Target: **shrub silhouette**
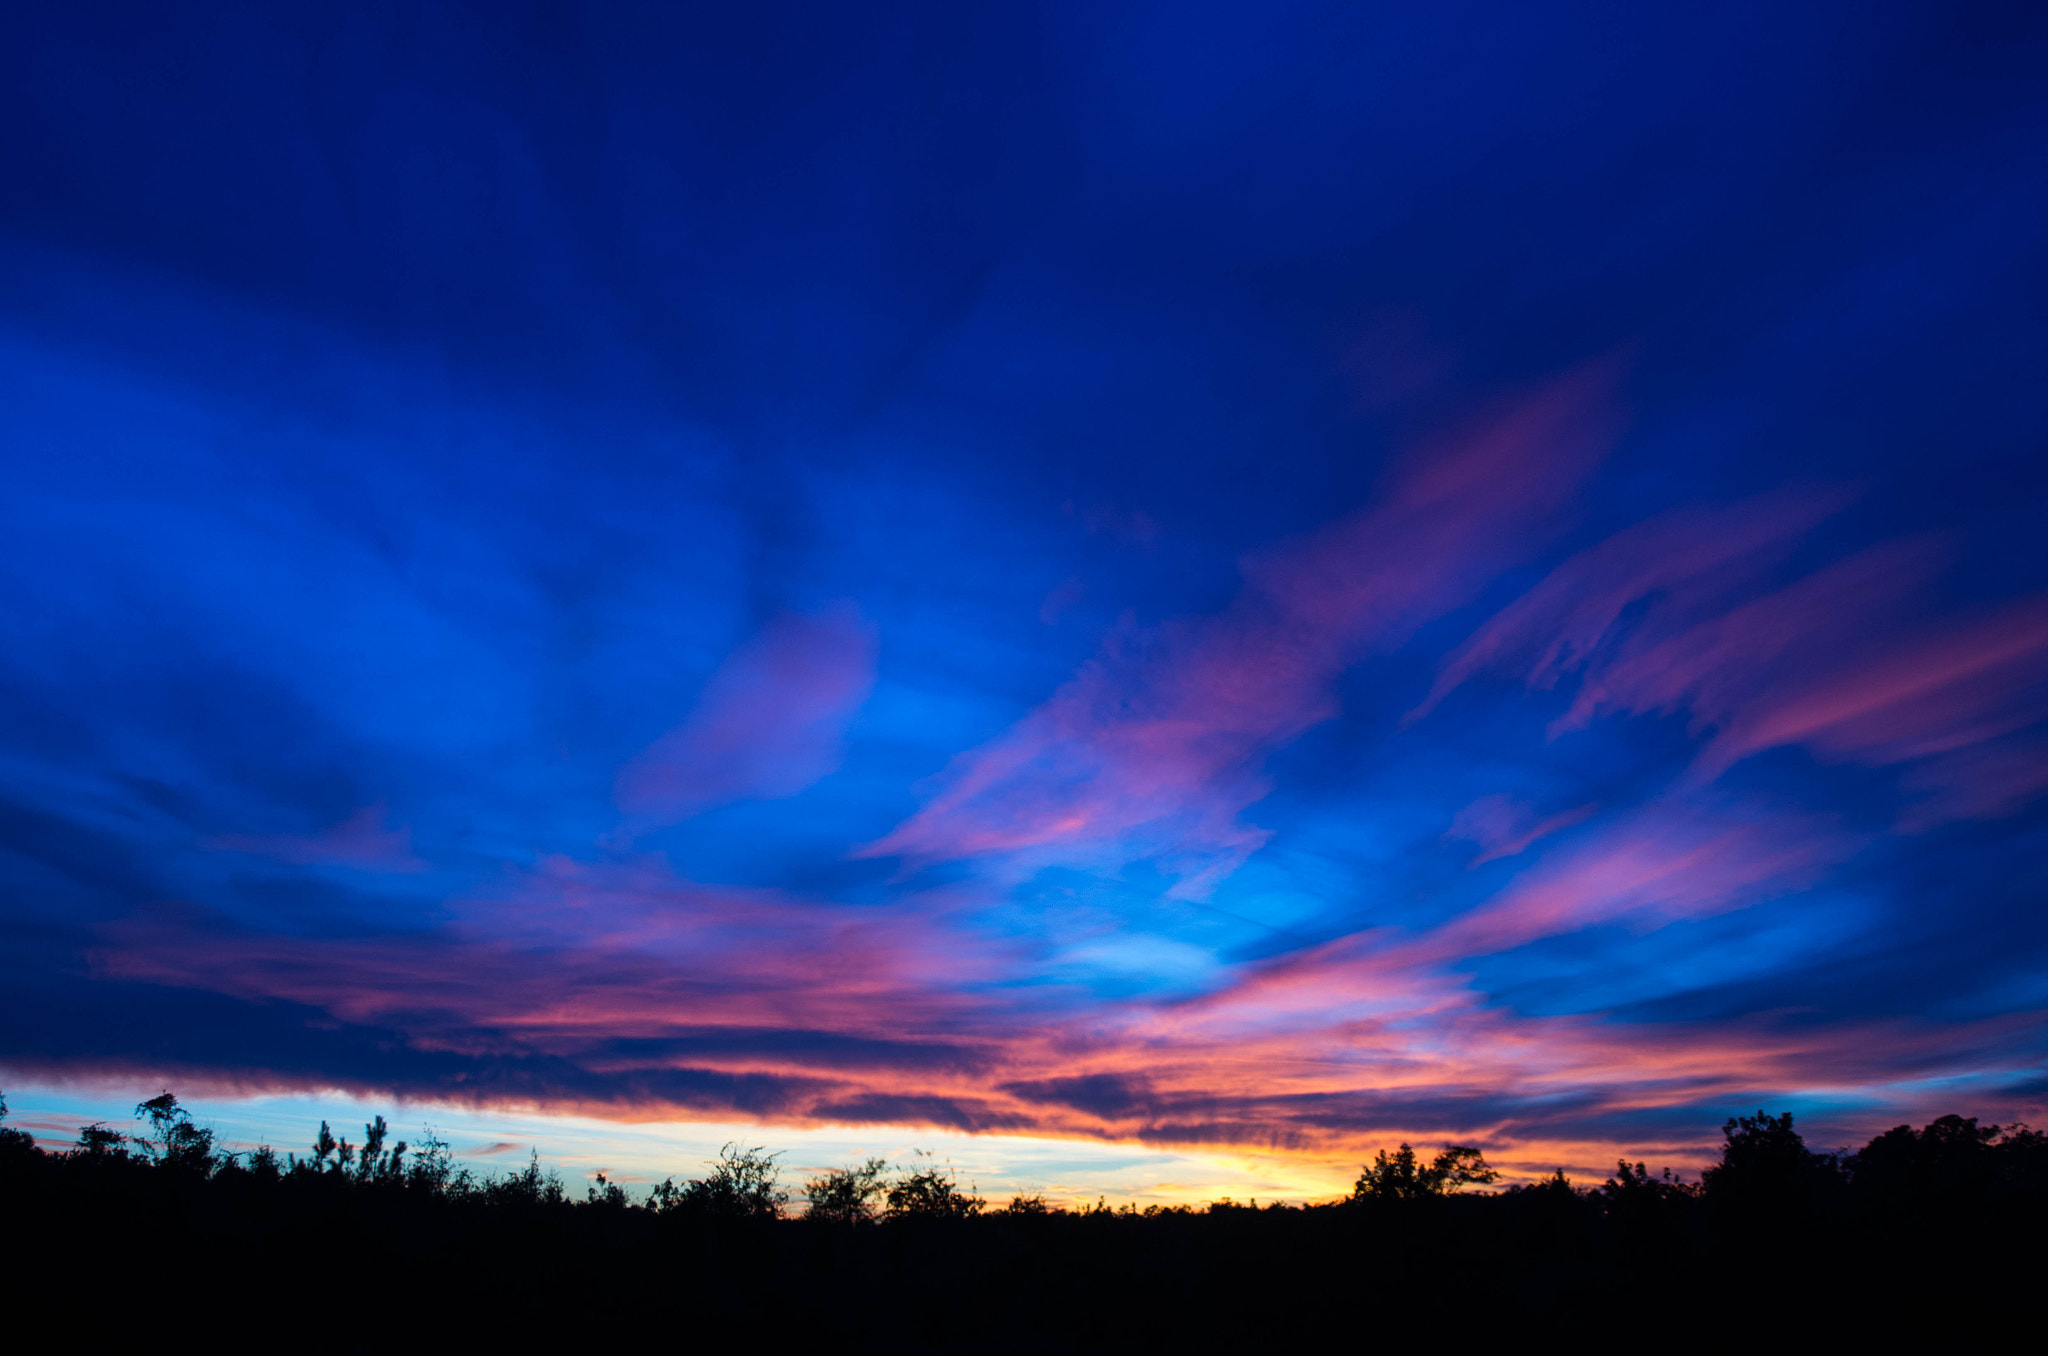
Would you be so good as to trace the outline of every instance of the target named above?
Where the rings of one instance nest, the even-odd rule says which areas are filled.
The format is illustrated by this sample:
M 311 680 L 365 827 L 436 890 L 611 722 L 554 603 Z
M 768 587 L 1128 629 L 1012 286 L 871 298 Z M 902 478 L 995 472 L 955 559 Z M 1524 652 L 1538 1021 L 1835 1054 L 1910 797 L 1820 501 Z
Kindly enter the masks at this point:
M 876 1217 L 876 1202 L 887 1189 L 881 1177 L 887 1166 L 885 1159 L 871 1157 L 857 1167 L 829 1170 L 806 1181 L 802 1191 L 807 1201 L 804 1218 L 842 1225 L 855 1225 L 870 1222 Z
M 531 1208 L 558 1205 L 567 1199 L 564 1186 L 559 1176 L 551 1171 L 543 1172 L 536 1149 L 530 1151 L 528 1166 L 520 1171 L 482 1183 L 476 1192 L 491 1203 L 516 1208 Z
M 778 1187 L 777 1154 L 766 1153 L 760 1146 L 748 1147 L 728 1142 L 711 1164 L 713 1171 L 704 1178 L 691 1180 L 679 1188 L 669 1179 L 655 1188 L 650 1201 L 659 1212 L 684 1214 L 727 1223 L 762 1221 L 779 1218 L 788 1198 Z
M 891 1219 L 963 1219 L 978 1215 L 985 1207 L 985 1201 L 977 1195 L 959 1190 L 956 1177 L 949 1167 L 943 1170 L 928 1163 L 925 1167 L 905 1175 L 886 1189 L 887 1211 Z
M 411 1162 L 405 1173 L 406 1184 L 416 1191 L 431 1195 L 467 1195 L 474 1189 L 474 1179 L 470 1169 L 454 1164 L 451 1147 L 428 1127 L 414 1148 Z
M 98 1121 L 81 1128 L 78 1139 L 69 1156 L 95 1161 L 129 1158 L 129 1137 Z
M 586 1188 L 586 1204 L 616 1210 L 623 1209 L 629 1204 L 626 1190 L 618 1184 L 609 1181 L 606 1174 L 600 1171 Z

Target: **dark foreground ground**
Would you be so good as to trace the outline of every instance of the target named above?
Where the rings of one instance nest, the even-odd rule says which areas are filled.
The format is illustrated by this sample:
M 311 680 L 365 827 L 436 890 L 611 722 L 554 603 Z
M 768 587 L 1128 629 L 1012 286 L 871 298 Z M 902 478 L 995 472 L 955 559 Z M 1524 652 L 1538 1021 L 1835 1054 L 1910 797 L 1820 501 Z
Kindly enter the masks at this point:
M 993 1211 L 955 1193 L 841 1210 L 842 1219 L 767 1217 L 772 1198 L 742 1178 L 685 1184 L 655 1209 L 600 1190 L 573 1201 L 538 1171 L 481 1183 L 451 1171 L 445 1159 L 359 1155 L 353 1162 L 225 1158 L 192 1132 L 47 1154 L 11 1131 L 0 1146 L 7 1328 L 15 1345 L 37 1329 L 62 1335 L 43 1349 L 156 1351 L 508 1351 L 631 1348 L 872 1351 L 1275 1350 L 1557 1345 L 1644 1349 L 1909 1347 L 2035 1349 L 2042 1337 L 2048 1154 L 2042 1136 L 1947 1118 L 1923 1130 L 1895 1130 L 1854 1156 L 1808 1154 L 1784 1117 L 1731 1123 L 1724 1163 L 1699 1186 L 1625 1170 L 1590 1191 L 1562 1181 L 1508 1192 L 1446 1192 L 1424 1172 L 1367 1174 L 1354 1200 L 1304 1208 L 1046 1212 L 1027 1200 Z

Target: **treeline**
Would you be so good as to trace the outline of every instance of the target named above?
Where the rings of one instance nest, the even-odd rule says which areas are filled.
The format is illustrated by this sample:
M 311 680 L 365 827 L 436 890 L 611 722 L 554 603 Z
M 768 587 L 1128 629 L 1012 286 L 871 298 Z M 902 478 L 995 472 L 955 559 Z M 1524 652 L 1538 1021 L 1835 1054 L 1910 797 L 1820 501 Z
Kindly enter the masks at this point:
M 1810 1150 L 1787 1114 L 1743 1116 L 1725 1124 L 1719 1162 L 1694 1182 L 1623 1161 L 1599 1184 L 1553 1178 L 1504 1190 L 1479 1149 L 1454 1144 L 1425 1157 L 1406 1144 L 1377 1154 L 1343 1201 L 1311 1205 L 1065 1208 L 1028 1195 L 994 1206 L 927 1158 L 896 1169 L 878 1158 L 783 1186 L 775 1154 L 730 1144 L 701 1176 L 663 1182 L 638 1201 L 602 1175 L 577 1195 L 534 1157 L 517 1173 L 476 1174 L 435 1136 L 400 1143 L 380 1115 L 355 1143 L 322 1124 L 307 1152 L 225 1152 L 169 1093 L 140 1104 L 133 1130 L 88 1125 L 70 1150 L 44 1153 L 26 1133 L 0 1126 L 0 1197 L 12 1254 L 4 1271 L 31 1303 L 63 1311 L 82 1345 L 110 1344 L 192 1323 L 218 1344 L 293 1350 L 528 1350 L 597 1340 L 818 1341 L 842 1350 L 1204 1349 L 1370 1331 L 1381 1337 L 1571 1331 L 1588 1338 L 1640 1329 L 1644 1341 L 1806 1327 L 1835 1339 L 1859 1325 L 1937 1322 L 1950 1339 L 1995 1326 L 2032 1304 L 2048 1252 L 2048 1134 L 1953 1116 L 1890 1130 L 1849 1154 Z

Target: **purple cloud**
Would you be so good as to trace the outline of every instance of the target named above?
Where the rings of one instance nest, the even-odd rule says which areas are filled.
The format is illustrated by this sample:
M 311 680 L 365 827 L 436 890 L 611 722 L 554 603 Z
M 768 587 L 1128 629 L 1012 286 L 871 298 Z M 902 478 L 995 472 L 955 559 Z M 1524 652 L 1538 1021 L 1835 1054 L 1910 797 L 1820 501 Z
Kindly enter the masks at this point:
M 1487 671 L 1514 675 L 1534 691 L 1578 680 L 1572 702 L 1550 727 L 1553 735 L 1584 729 L 1601 716 L 1683 712 L 1701 743 L 1693 776 L 1708 781 L 1744 759 L 1774 748 L 1796 745 L 1825 760 L 1909 766 L 1908 782 L 1922 796 L 1908 823 L 2009 812 L 2048 784 L 2034 755 L 2048 711 L 2048 596 L 2021 598 L 1962 617 L 1934 617 L 1926 596 L 1948 553 L 1936 535 L 1902 538 L 1873 545 L 1780 586 L 1771 575 L 1802 534 L 1843 501 L 1839 493 L 1784 493 L 1724 508 L 1678 512 L 1638 525 L 1567 561 L 1450 655 L 1410 724 L 1436 707 L 1451 691 Z
M 692 712 L 629 764 L 618 776 L 615 794 L 619 807 L 641 825 L 675 823 L 717 805 L 748 799 L 775 799 L 797 794 L 837 770 L 843 756 L 846 726 L 868 697 L 875 681 L 876 643 L 873 629 L 853 604 L 841 604 L 816 614 L 780 616 L 729 656 L 706 683 Z

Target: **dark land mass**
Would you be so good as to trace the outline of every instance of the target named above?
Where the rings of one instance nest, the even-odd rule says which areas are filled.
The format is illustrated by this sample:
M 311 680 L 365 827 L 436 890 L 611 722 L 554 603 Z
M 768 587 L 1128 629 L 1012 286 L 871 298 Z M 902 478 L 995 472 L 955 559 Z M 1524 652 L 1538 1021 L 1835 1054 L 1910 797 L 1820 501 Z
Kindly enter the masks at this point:
M 1586 1348 L 1702 1349 L 1745 1340 L 1775 1347 L 2039 1342 L 2048 1244 L 2048 1134 L 1954 1117 L 1888 1131 L 1854 1154 L 1809 1151 L 1786 1114 L 1729 1121 L 1720 1163 L 1695 1184 L 1626 1163 L 1590 1189 L 1564 1179 L 1500 1191 L 1479 1152 L 1456 1145 L 1425 1159 L 1404 1146 L 1366 1166 L 1350 1199 L 1308 1206 L 1060 1210 L 1028 1196 L 993 1209 L 929 1163 L 893 1173 L 879 1160 L 807 1181 L 793 1209 L 770 1156 L 735 1145 L 700 1179 L 662 1184 L 642 1203 L 601 1179 L 577 1200 L 540 1167 L 482 1180 L 454 1165 L 444 1144 L 392 1145 L 380 1117 L 356 1146 L 322 1129 L 309 1155 L 223 1154 L 168 1094 L 139 1106 L 144 1135 L 90 1126 L 69 1152 L 44 1152 L 23 1132 L 0 1129 L 0 1182 L 11 1327 L 61 1333 L 68 1349 L 422 1352 L 635 1348 L 877 1351 L 1266 1350 L 1571 1342 Z

